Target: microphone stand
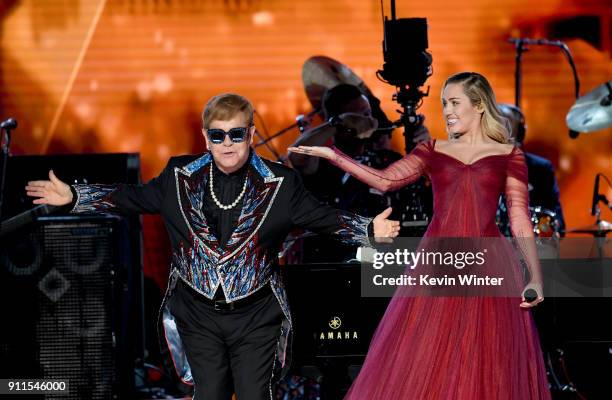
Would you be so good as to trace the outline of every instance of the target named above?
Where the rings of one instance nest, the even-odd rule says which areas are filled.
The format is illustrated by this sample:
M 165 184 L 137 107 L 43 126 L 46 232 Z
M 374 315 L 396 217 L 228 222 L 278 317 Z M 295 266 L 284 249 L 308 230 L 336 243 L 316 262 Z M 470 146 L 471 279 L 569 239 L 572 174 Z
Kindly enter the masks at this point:
M 515 48 L 516 52 L 515 57 L 515 105 L 520 108 L 520 104 L 522 83 L 522 73 L 521 69 L 522 57 L 524 51 L 527 50 L 524 46 L 524 39 L 510 39 L 509 41 L 515 43 Z
M 312 119 L 316 114 L 320 112 L 320 109 L 316 109 L 305 115 L 300 115 L 296 118 L 296 122 L 290 125 L 271 135 L 254 146 L 256 148 L 263 145 L 267 145 L 268 142 L 276 138 L 297 127 L 298 127 L 301 133 L 305 132 L 305 127 L 310 123 L 310 119 Z
M 255 135 L 259 138 L 260 142 L 253 147 L 256 148 L 260 146 L 261 145 L 265 145 L 272 154 L 276 157 L 277 161 L 283 162 L 283 160 L 280 154 L 276 151 L 274 147 L 273 147 L 269 144 L 269 140 L 265 139 L 261 133 L 257 130 L 255 130 Z
M 580 83 L 579 78 L 571 52 L 568 46 L 563 41 L 553 41 L 546 39 L 516 38 L 510 38 L 508 41 L 515 44 L 516 53 L 515 58 L 515 105 L 520 108 L 522 80 L 522 73 L 521 66 L 523 53 L 529 49 L 525 45 L 533 45 L 552 46 L 561 49 L 571 68 L 574 79 L 575 98 L 578 99 L 580 96 Z M 572 139 L 578 138 L 579 133 L 570 129 L 569 134 Z
M 281 136 L 297 127 L 299 128 L 300 134 L 304 133 L 306 128 L 310 123 L 311 119 L 320 112 L 319 108 L 313 110 L 306 115 L 300 115 L 296 117 L 296 122 L 265 138 L 256 130 L 256 134 L 260 140 L 257 144 L 253 145 L 255 149 L 261 146 L 265 146 L 272 152 L 279 162 L 284 163 L 287 161 L 287 158 L 278 154 L 278 152 L 268 143 L 277 137 Z

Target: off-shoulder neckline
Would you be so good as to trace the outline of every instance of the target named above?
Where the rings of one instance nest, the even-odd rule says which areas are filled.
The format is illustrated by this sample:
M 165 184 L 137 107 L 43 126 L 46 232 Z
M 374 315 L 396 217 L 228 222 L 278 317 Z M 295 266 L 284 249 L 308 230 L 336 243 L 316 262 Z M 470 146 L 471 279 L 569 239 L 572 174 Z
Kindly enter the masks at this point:
M 447 153 L 436 150 L 435 146 L 436 144 L 436 139 L 433 139 L 432 146 L 432 152 L 443 155 L 465 166 L 471 166 L 485 159 L 493 157 L 508 157 L 512 155 L 516 150 L 516 146 L 513 146 L 512 150 L 508 153 L 492 154 L 478 158 L 478 159 L 470 163 L 466 163 L 459 159 Z

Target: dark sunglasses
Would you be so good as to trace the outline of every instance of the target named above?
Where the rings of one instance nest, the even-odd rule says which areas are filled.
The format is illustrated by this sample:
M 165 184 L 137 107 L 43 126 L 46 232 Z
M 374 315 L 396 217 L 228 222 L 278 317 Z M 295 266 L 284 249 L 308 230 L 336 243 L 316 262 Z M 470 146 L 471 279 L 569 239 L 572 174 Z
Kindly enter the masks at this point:
M 247 137 L 249 131 L 249 127 L 237 127 L 231 129 L 227 132 L 221 129 L 207 129 L 206 132 L 209 139 L 212 143 L 216 144 L 220 144 L 224 142 L 226 134 L 230 138 L 232 142 L 237 143 L 244 142 Z

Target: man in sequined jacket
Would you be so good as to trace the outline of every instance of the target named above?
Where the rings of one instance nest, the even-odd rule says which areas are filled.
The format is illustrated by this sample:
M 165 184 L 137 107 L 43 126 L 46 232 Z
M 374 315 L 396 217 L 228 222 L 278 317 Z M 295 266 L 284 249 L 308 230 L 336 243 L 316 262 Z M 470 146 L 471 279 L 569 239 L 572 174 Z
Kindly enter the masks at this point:
M 30 181 L 26 187 L 28 195 L 35 197 L 34 204 L 74 205 L 72 212 L 160 213 L 167 227 L 173 250 L 168 287 L 160 312 L 160 338 L 179 377 L 185 384 L 194 385 L 194 400 L 229 400 L 235 392 L 238 399 L 272 399 L 274 382 L 288 369 L 292 325 L 288 302 L 279 271 L 278 252 L 288 233 L 296 227 L 339 236 L 341 241 L 368 244 L 368 236 L 389 237 L 397 235 L 399 223 L 387 220 L 390 208 L 371 220 L 322 205 L 304 187 L 298 175 L 293 169 L 258 157 L 251 147 L 254 131 L 252 106 L 248 100 L 236 94 L 222 94 L 211 99 L 203 111 L 203 133 L 209 152 L 202 155 L 172 157 L 160 175 L 144 185 L 65 185 L 50 170 L 49 181 Z

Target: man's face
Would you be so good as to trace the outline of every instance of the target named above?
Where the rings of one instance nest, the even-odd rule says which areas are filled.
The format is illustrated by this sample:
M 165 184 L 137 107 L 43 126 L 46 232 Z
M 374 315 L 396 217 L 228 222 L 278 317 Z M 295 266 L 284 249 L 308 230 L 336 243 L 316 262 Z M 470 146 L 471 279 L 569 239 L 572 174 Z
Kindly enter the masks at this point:
M 353 100 L 346 106 L 346 112 L 352 112 L 360 114 L 367 116 L 371 116 L 372 112 L 370 104 L 366 96 L 362 95 L 360 97 Z
M 223 143 L 217 144 L 213 143 L 209 138 L 207 134 L 207 130 L 203 128 L 203 132 L 207 147 L 212 155 L 218 168 L 223 172 L 227 174 L 231 173 L 239 169 L 245 164 L 248 159 L 250 146 L 252 142 L 255 126 L 248 127 L 247 136 L 243 142 L 237 143 L 233 142 L 228 135 L 225 135 Z M 246 117 L 243 113 L 239 113 L 231 119 L 226 121 L 216 120 L 210 122 L 209 129 L 220 129 L 226 132 L 233 128 L 247 127 L 248 123 Z

